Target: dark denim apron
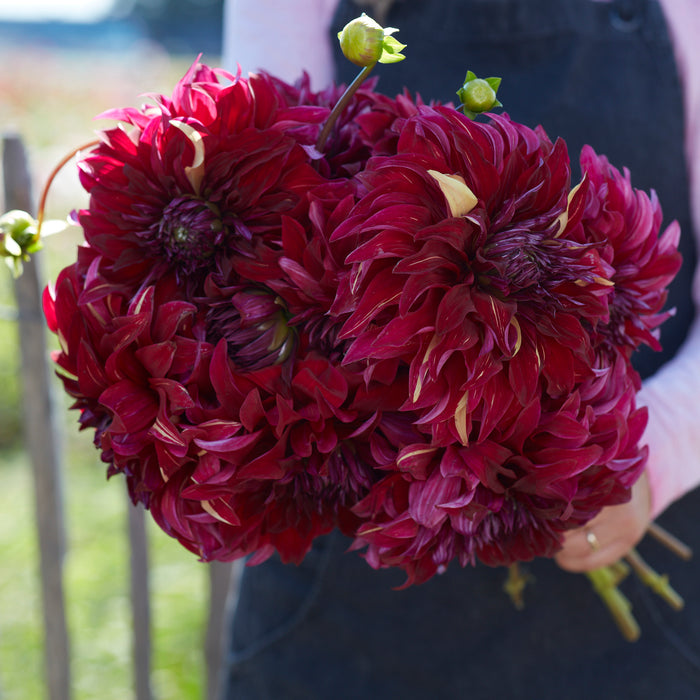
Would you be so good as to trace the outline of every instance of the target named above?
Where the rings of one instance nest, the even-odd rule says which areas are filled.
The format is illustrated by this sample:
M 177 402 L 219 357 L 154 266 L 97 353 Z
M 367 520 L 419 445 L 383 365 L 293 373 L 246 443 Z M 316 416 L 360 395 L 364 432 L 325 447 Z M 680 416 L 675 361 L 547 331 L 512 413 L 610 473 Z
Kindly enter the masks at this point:
M 467 700 L 644 700 L 648 698 L 700 699 L 700 556 L 690 563 L 680 562 L 654 542 L 644 542 L 639 551 L 660 571 L 668 572 L 687 605 L 682 613 L 673 612 L 631 577 L 623 584 L 643 633 L 635 644 L 623 640 L 585 577 L 564 572 L 548 559 L 524 565 L 534 581 L 525 591 L 525 609 L 517 612 L 502 589 L 506 572 L 482 566 L 462 570 L 455 562 L 444 575 L 403 591 L 392 590 L 404 581 L 401 571 L 373 571 L 356 553 L 345 553 L 350 542 L 335 533 L 320 540 L 300 567 L 281 565 L 276 558 L 244 572 L 228 662 L 226 697 L 230 700 L 454 699 Z M 381 91 L 395 95 L 405 84 L 428 99 L 452 100 L 468 68 L 482 76 L 499 75 L 505 78 L 499 96 L 512 118 L 530 125 L 541 123 L 552 137 L 564 136 L 574 162 L 583 143 L 590 143 L 619 167 L 630 167 L 635 186 L 658 191 L 667 220 L 678 218 L 684 230 L 684 266 L 671 295 L 679 313 L 663 327 L 664 354 L 640 354 L 638 368 L 646 376 L 676 351 L 693 316 L 689 285 L 695 264 L 683 146 L 683 103 L 661 7 L 650 0 L 622 0 L 609 3 L 569 0 L 400 0 L 394 3 L 385 24 L 398 26 L 409 57 L 401 64 L 377 67 Z M 700 552 L 700 492 L 694 492 L 670 508 L 659 521 Z M 359 12 L 349 1 L 339 8 L 333 33 Z M 338 60 L 340 80 L 350 80 L 355 69 Z

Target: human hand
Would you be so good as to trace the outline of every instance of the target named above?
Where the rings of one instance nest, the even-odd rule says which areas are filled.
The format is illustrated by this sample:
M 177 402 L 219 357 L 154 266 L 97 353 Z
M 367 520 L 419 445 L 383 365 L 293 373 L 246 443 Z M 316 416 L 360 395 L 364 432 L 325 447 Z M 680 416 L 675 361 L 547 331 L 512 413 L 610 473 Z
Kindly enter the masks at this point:
M 647 475 L 644 471 L 633 487 L 630 501 L 620 505 L 606 507 L 584 527 L 570 531 L 565 535 L 563 547 L 554 557 L 559 567 L 572 572 L 583 572 L 609 565 L 624 557 L 643 537 L 651 521 L 651 494 Z

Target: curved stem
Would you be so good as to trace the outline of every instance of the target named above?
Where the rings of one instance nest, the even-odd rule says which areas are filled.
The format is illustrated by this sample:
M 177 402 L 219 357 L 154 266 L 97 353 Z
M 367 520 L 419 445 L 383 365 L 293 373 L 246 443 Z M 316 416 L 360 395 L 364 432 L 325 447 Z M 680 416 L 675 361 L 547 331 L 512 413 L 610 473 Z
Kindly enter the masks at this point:
M 364 67 L 347 88 L 332 110 L 319 135 L 316 145 L 316 149 L 320 152 L 322 152 L 333 127 L 338 118 L 350 101 L 354 94 L 370 73 L 376 63 Z
M 37 242 L 40 238 L 41 228 L 43 223 L 46 204 L 49 190 L 53 181 L 62 168 L 78 153 L 83 150 L 99 145 L 100 140 L 93 140 L 74 149 L 61 159 L 57 165 L 53 169 L 49 175 L 42 191 L 39 201 L 37 215 L 37 230 L 31 242 Z

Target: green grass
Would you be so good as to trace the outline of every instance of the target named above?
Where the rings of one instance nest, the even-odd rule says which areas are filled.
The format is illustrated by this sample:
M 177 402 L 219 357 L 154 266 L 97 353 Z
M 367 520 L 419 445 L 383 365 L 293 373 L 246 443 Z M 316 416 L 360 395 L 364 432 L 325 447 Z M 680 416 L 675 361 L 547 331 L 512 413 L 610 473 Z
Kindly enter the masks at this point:
M 121 478 L 108 481 L 89 434 L 77 433 L 76 415 L 65 412 L 64 484 L 67 549 L 65 564 L 65 589 L 71 646 L 73 700 L 128 700 L 132 694 L 131 642 L 127 537 L 127 495 Z M 150 47 L 124 54 L 48 53 L 44 48 L 24 47 L 0 47 L 0 59 L 13 70 L 0 72 L 0 132 L 21 132 L 27 146 L 37 194 L 46 176 L 66 151 L 92 139 L 98 125 L 92 118 L 108 108 L 141 104 L 141 93 L 169 92 L 192 58 L 173 59 Z M 21 432 L 19 358 L 13 309 L 11 277 L 4 267 L 0 267 L 0 434 L 0 550 L 4 562 L 0 570 L 0 697 L 15 700 L 34 700 L 45 697 L 43 674 L 43 639 L 37 545 L 31 467 L 18 439 Z M 159 700 L 186 700 L 204 697 L 203 643 L 208 584 L 206 567 L 164 534 L 147 518 L 150 551 L 153 630 L 153 688 Z M 49 199 L 48 216 L 59 217 L 84 204 L 74 168 L 68 167 L 56 181 Z M 72 230 L 46 240 L 45 258 L 48 279 L 54 279 L 58 270 L 73 259 L 80 232 Z

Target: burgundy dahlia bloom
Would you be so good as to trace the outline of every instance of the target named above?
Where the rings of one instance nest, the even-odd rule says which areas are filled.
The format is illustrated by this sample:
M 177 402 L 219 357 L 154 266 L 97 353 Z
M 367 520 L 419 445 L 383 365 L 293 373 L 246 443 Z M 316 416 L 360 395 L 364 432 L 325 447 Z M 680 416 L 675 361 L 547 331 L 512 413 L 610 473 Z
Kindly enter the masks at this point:
M 443 449 L 427 442 L 407 445 L 387 470 L 394 472 L 375 485 L 353 511 L 363 520 L 354 544 L 373 567 L 399 567 L 407 571 L 406 585 L 421 582 L 444 569 L 455 558 L 464 566 L 479 561 L 494 567 L 552 555 L 559 549 L 563 532 L 586 523 L 605 506 L 625 502 L 646 461 L 646 449 L 638 445 L 646 423 L 646 411 L 636 408 L 634 398 L 640 385 L 621 352 L 611 365 L 600 364 L 594 373 L 567 395 L 554 399 L 543 394 L 521 411 L 517 422 L 500 422 L 486 438 L 466 445 L 453 444 Z
M 339 337 L 349 342 L 346 363 L 365 358 L 372 370 L 383 362 L 399 360 L 410 366 L 410 390 L 406 407 L 420 412 L 420 421 L 439 443 L 466 442 L 484 434 L 507 414 L 512 419 L 525 406 L 543 380 L 553 395 L 567 393 L 588 371 L 593 352 L 582 320 L 596 321 L 607 314 L 608 273 L 595 248 L 570 239 L 566 233 L 576 225 L 576 211 L 565 221 L 570 166 L 563 142 L 551 143 L 541 131 L 534 131 L 501 117 L 488 124 L 474 123 L 451 109 L 422 107 L 418 115 L 406 121 L 399 137 L 397 155 L 373 158 L 359 178 L 366 192 L 332 239 L 352 238 L 358 243 L 347 259 L 353 270 L 344 278 L 332 311 L 347 318 Z M 500 383 L 503 375 L 509 379 L 506 393 Z
M 625 347 L 630 353 L 644 343 L 657 351 L 661 349 L 657 328 L 672 312 L 662 310 L 667 298 L 667 288 L 681 266 L 681 256 L 678 250 L 680 227 L 675 221 L 660 235 L 662 216 L 660 204 L 654 192 L 650 196 L 632 187 L 630 173 L 626 170 L 622 173 L 610 164 L 605 157 L 596 155 L 591 146 L 585 146 L 581 155 L 582 171 L 591 188 L 581 222 L 586 238 L 600 243 L 601 255 L 613 270 L 611 277 L 613 284 L 610 300 L 610 320 L 600 331 L 616 346 Z
M 90 206 L 78 215 L 87 242 L 102 254 L 112 275 L 121 281 L 132 280 L 136 284 L 174 268 L 182 280 L 198 280 L 215 267 L 219 257 L 231 254 L 248 255 L 253 239 L 277 238 L 281 215 L 298 216 L 304 213 L 306 189 L 321 181 L 300 144 L 288 132 L 294 125 L 322 119 L 326 110 L 286 107 L 268 79 L 254 76 L 248 81 L 195 64 L 177 85 L 172 97 L 157 96 L 155 106 L 112 110 L 103 116 L 119 120 L 124 125 L 102 132 L 102 142 L 81 161 L 81 182 L 90 195 Z

